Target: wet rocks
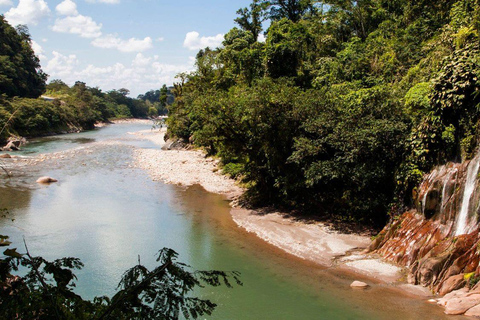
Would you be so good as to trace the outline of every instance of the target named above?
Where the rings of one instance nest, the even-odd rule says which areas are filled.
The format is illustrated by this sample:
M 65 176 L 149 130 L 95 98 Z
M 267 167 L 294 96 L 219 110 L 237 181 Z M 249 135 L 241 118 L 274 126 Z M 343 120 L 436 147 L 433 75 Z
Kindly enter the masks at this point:
M 8 159 L 13 158 L 8 154 L 0 154 L 0 158 L 3 159 Z
M 445 314 L 464 314 L 472 316 L 480 316 L 480 289 L 475 287 L 471 291 L 467 288 L 480 280 L 480 177 L 479 173 L 480 151 L 472 160 L 459 163 L 449 163 L 437 167 L 424 177 L 423 181 L 413 192 L 415 207 L 399 216 L 379 234 L 369 247 L 369 251 L 381 254 L 385 259 L 409 268 L 408 283 L 428 287 L 432 292 L 445 296 L 437 302 L 445 307 Z

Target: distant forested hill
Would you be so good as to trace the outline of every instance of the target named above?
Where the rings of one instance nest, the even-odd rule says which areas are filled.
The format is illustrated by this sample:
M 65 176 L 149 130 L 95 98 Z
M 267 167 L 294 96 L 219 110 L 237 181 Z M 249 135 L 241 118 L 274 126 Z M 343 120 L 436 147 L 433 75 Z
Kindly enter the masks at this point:
M 9 25 L 1 14 L 0 16 L 0 142 L 4 142 L 10 135 L 27 136 L 33 136 L 89 129 L 93 128 L 96 122 L 117 118 L 142 118 L 166 113 L 168 90 L 165 85 L 159 92 L 159 97 L 143 95 L 137 99 L 128 97 L 129 90 L 124 88 L 103 93 L 98 87 L 90 87 L 85 83 L 78 81 L 70 87 L 59 79 L 55 79 L 46 85 L 47 76 L 41 69 L 39 59 L 35 55 L 31 47 L 31 40 L 27 27 L 20 25 L 15 28 Z M 44 99 L 39 98 L 43 93 L 48 97 Z

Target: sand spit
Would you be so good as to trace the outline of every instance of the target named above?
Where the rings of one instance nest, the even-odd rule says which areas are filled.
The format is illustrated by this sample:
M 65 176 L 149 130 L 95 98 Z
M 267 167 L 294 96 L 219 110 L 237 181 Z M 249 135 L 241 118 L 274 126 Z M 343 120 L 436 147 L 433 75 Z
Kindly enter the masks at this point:
M 221 174 L 218 169 L 218 160 L 205 157 L 203 152 L 196 150 L 159 150 L 165 143 L 164 138 L 165 128 L 155 132 L 150 130 L 133 133 L 145 139 L 149 139 L 156 144 L 159 145 L 159 149 L 137 149 L 134 155 L 136 165 L 143 169 L 148 171 L 154 180 L 172 184 L 188 186 L 199 184 L 209 192 L 223 194 L 232 199 L 241 194 L 243 190 L 235 184 L 235 181 Z

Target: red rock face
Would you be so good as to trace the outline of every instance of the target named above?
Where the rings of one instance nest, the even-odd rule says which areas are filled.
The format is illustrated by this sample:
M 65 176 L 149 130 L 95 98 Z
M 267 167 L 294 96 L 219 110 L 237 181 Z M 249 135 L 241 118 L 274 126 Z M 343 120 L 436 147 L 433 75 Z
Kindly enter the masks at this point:
M 460 164 L 451 163 L 438 167 L 425 177 L 421 184 L 415 192 L 415 200 L 416 208 L 406 212 L 384 229 L 370 246 L 370 250 L 382 254 L 386 259 L 410 268 L 409 282 L 430 287 L 433 291 L 445 294 L 469 283 L 469 277 L 480 277 L 479 259 L 480 241 L 478 212 L 480 203 L 480 193 L 478 180 L 478 170 L 480 159 L 480 154 L 472 160 Z M 463 218 L 460 216 L 463 210 Z

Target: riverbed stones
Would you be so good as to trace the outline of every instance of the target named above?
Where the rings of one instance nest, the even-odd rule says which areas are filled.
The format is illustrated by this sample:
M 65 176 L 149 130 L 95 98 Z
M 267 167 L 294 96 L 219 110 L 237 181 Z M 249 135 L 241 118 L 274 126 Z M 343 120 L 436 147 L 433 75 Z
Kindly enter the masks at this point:
M 12 157 L 8 154 L 0 154 L 0 158 L 5 159 L 9 159 Z
M 41 177 L 36 180 L 37 183 L 44 184 L 48 184 L 56 182 L 58 182 L 58 180 L 47 176 L 43 176 L 45 177 Z
M 359 281 L 353 281 L 350 285 L 351 288 L 358 289 L 364 289 L 369 287 L 369 285 L 367 283 Z

